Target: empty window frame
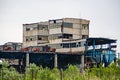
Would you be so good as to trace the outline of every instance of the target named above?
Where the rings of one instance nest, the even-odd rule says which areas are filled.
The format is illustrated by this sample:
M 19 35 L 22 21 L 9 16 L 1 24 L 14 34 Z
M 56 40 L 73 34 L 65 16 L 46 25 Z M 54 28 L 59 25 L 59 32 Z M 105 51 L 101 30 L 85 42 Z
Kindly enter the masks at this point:
M 49 39 L 51 40 L 52 39 L 62 39 L 60 38 L 72 39 L 73 35 L 71 34 L 51 34 L 53 35 L 49 35 Z
M 63 43 L 61 46 L 64 48 L 71 48 L 76 47 L 76 43 Z
M 64 22 L 63 25 L 64 28 L 72 28 L 73 27 L 73 23 L 70 23 Z
M 48 36 L 46 36 L 38 35 L 38 40 L 48 41 Z
M 30 28 L 26 28 L 26 31 L 30 31 Z
M 42 40 L 42 36 L 40 35 L 38 35 L 38 40 Z
M 63 48 L 70 48 L 70 44 L 68 43 L 64 43 L 62 44 Z
M 62 24 L 63 23 L 58 23 L 54 24 L 50 24 L 49 26 L 49 29 L 60 28 L 61 28 Z
M 88 37 L 88 35 L 82 35 L 82 39 L 87 39 Z
M 42 40 L 42 39 L 39 35 L 38 40 Z
M 63 38 L 72 39 L 73 35 L 71 34 L 63 34 Z
M 62 38 L 62 34 L 51 34 L 53 35 L 49 35 L 49 39 L 51 40 L 58 39 Z
M 37 27 L 33 27 L 33 30 L 37 30 L 39 28 Z
M 71 48 L 76 47 L 76 43 L 70 43 L 70 46 Z
M 48 30 L 48 25 L 38 25 L 38 30 Z
M 82 24 L 83 29 L 88 29 L 89 28 L 89 24 Z
M 26 41 L 35 41 L 36 40 L 36 36 L 26 36 Z
M 26 42 L 30 40 L 26 38 Z

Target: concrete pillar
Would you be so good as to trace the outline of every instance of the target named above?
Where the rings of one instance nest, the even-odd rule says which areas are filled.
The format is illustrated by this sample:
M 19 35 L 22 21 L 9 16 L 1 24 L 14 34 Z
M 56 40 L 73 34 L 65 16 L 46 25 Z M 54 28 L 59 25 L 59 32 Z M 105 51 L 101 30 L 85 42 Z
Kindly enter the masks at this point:
M 109 56 L 108 63 L 110 63 L 110 56 L 111 44 L 109 42 L 108 47 L 109 50 L 108 51 Z
M 55 54 L 54 57 L 54 67 L 57 68 L 57 54 Z
M 92 57 L 95 57 L 96 53 L 95 55 L 95 40 L 93 40 L 93 50 Z
M 26 56 L 26 66 L 28 69 L 29 65 L 29 53 L 27 51 Z
M 84 73 L 84 54 L 82 54 L 81 57 L 81 65 L 80 68 L 81 66 L 80 72 L 83 73 Z

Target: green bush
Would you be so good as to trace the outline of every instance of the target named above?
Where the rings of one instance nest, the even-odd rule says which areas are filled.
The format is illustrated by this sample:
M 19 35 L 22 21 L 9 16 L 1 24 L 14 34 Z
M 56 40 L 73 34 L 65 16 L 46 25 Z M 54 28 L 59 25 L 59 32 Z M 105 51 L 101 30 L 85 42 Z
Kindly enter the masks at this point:
M 95 65 L 93 68 L 89 68 L 85 69 L 85 70 L 84 74 L 80 73 L 80 69 L 77 66 L 71 65 L 65 70 L 55 68 L 51 69 L 46 67 L 47 68 L 43 68 L 42 66 L 39 67 L 34 64 L 30 64 L 30 68 L 27 68 L 25 74 L 21 74 L 16 71 L 15 68 L 12 67 L 8 68 L 9 64 L 8 66 L 7 62 L 3 62 L 2 67 L 0 70 L 0 80 L 120 80 L 120 67 L 117 67 L 116 64 L 112 63 L 114 64 L 112 64 L 108 67 L 102 67 L 102 64 L 99 65 L 99 67 L 98 69 Z

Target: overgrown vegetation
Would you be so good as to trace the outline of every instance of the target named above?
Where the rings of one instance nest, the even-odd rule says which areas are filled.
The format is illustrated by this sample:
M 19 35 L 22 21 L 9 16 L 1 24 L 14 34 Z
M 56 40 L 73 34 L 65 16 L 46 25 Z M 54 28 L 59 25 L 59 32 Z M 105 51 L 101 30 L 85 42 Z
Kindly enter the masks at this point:
M 82 75 L 82 72 L 81 74 L 79 68 L 75 66 L 71 65 L 65 70 L 54 68 L 55 69 L 44 68 L 41 66 L 39 67 L 34 64 L 30 64 L 30 68 L 27 68 L 25 73 L 23 74 L 18 73 L 13 67 L 7 68 L 8 66 L 9 65 L 5 62 L 2 63 L 2 68 L 0 70 L 0 80 L 120 80 L 120 67 L 116 66 L 116 64 L 114 63 L 112 64 L 108 67 L 102 67 L 102 64 L 101 66 L 100 64 L 98 69 L 96 66 L 94 68 L 88 69 L 90 68 L 85 69 L 85 71 Z

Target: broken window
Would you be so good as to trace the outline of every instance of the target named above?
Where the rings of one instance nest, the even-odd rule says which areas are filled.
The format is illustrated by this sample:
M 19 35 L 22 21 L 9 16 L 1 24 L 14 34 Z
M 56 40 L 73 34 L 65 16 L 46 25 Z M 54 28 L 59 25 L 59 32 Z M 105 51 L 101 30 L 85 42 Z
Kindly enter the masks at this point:
M 49 39 L 51 40 L 58 39 L 62 38 L 62 34 L 51 34 L 53 35 L 49 35 Z
M 26 28 L 26 31 L 30 31 L 30 28 Z
M 76 47 L 76 43 L 70 43 L 70 47 L 73 48 L 71 47 Z
M 42 40 L 42 38 L 40 37 L 38 37 L 38 40 Z
M 63 45 L 63 48 L 69 48 L 69 46 L 70 48 L 69 43 L 65 43 L 61 45 Z
M 62 23 L 54 23 L 56 24 L 51 24 L 49 25 L 49 29 L 60 28 L 61 28 Z
M 38 38 L 35 38 L 38 36 L 26 36 L 26 41 L 34 41 Z
M 28 39 L 25 40 L 28 41 Z
M 74 36 L 71 34 L 52 34 L 54 35 L 49 35 L 49 39 L 51 40 L 51 39 L 55 40 L 53 39 L 58 39 L 65 38 L 70 39 Z
M 38 29 L 41 30 L 48 30 L 48 25 L 38 25 Z
M 82 24 L 83 28 L 84 29 L 88 29 L 88 26 L 90 25 L 86 24 Z
M 48 36 L 46 36 L 38 35 L 38 40 L 48 41 Z
M 33 41 L 32 37 L 31 39 L 30 37 L 30 41 Z
M 72 34 L 63 34 L 63 38 L 71 39 L 73 36 Z
M 82 39 L 84 39 L 88 38 L 88 35 L 82 35 Z

